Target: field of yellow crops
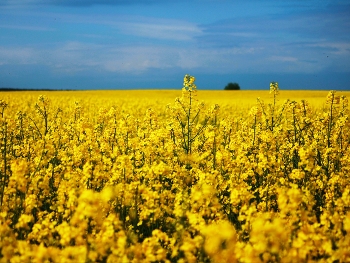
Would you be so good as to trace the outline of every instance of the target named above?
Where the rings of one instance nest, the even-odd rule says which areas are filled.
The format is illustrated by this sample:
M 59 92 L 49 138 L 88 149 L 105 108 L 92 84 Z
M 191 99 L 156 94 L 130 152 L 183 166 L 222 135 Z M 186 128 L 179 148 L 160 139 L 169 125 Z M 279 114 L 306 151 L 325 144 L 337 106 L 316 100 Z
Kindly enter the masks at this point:
M 243 262 L 350 262 L 350 125 L 347 92 L 301 91 L 279 91 L 277 83 L 271 83 L 270 91 L 197 91 L 193 77 L 185 75 L 183 90 L 31 92 L 0 92 L 0 262 Z

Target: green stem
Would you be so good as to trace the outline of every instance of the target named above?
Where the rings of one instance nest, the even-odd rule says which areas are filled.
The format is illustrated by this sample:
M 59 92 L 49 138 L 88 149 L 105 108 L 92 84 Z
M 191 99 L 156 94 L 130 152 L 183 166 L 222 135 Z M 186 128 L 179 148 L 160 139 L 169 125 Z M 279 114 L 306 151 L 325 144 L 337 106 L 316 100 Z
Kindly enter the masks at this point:
M 7 160 L 6 156 L 7 148 L 7 126 L 6 122 L 4 122 L 3 141 L 3 162 L 4 165 L 2 178 L 1 183 L 2 181 L 1 190 L 1 194 L 0 207 L 2 207 L 3 203 L 3 198 L 4 194 L 5 186 L 7 182 L 7 174 L 6 176 L 7 170 Z
M 333 105 L 334 97 L 333 95 L 331 102 L 330 111 L 330 115 L 328 125 L 327 141 L 327 145 L 329 148 L 331 144 L 330 141 L 331 133 L 332 125 Z
M 188 148 L 186 154 L 191 154 L 191 126 L 190 128 L 191 122 L 190 123 L 191 113 L 192 99 L 192 95 L 191 91 L 189 91 L 190 93 L 189 102 L 189 106 L 187 120 L 187 140 Z
M 254 132 L 253 136 L 254 134 L 253 139 L 253 147 L 255 143 L 256 133 L 256 123 L 257 119 L 255 114 L 254 119 Z

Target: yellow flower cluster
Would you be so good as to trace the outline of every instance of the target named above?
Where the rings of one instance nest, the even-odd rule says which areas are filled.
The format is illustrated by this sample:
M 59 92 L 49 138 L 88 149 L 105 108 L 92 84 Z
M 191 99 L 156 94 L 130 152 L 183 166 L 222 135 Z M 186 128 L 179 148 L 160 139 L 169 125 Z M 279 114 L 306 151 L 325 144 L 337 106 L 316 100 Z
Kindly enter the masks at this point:
M 270 84 L 273 101 L 265 103 L 261 98 L 250 110 L 244 105 L 229 104 L 208 106 L 197 99 L 197 90 L 194 77 L 186 74 L 181 97 L 167 105 L 161 98 L 136 100 L 125 92 L 124 98 L 103 93 L 54 92 L 40 96 L 36 92 L 0 94 L 0 262 L 243 262 L 350 262 L 350 124 L 347 98 L 331 91 L 318 108 L 303 100 L 278 103 L 279 89 L 276 82 Z

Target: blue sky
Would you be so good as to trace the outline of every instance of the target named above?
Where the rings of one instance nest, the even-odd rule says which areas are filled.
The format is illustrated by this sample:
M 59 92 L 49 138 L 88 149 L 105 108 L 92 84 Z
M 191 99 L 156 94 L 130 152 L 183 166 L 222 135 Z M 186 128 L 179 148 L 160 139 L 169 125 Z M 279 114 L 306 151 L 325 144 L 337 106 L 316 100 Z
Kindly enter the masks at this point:
M 235 0 L 50 0 L 0 0 L 0 87 L 70 89 L 82 89 L 181 88 L 184 74 L 195 75 L 198 89 L 223 89 L 228 82 L 238 82 L 242 89 L 268 89 L 270 81 L 278 81 L 281 89 L 319 89 L 350 90 L 350 1 L 324 0 Z

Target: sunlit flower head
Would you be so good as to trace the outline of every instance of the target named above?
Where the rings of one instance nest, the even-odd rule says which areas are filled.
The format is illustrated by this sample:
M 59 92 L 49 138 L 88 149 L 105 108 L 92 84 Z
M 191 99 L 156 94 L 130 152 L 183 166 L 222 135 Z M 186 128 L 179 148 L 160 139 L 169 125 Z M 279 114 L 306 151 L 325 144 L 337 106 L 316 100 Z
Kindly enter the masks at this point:
M 338 95 L 336 95 L 336 91 L 332 90 L 328 93 L 326 103 L 329 104 L 336 105 L 340 104 L 340 99 L 342 98 Z
M 193 76 L 189 76 L 191 75 L 186 74 L 184 78 L 183 88 L 187 91 L 193 92 L 191 91 L 196 91 L 196 85 L 194 84 L 195 80 L 195 77 Z
M 250 109 L 249 114 L 250 116 L 257 117 L 261 116 L 262 112 L 260 107 L 256 106 L 254 106 Z
M 278 95 L 279 93 L 279 87 L 277 82 L 271 82 L 270 85 L 270 94 L 273 94 Z

